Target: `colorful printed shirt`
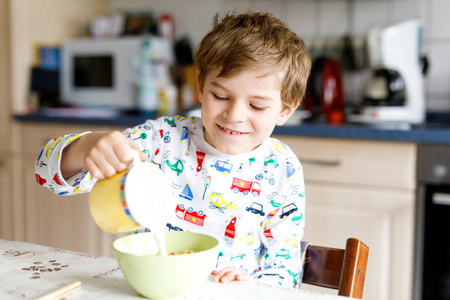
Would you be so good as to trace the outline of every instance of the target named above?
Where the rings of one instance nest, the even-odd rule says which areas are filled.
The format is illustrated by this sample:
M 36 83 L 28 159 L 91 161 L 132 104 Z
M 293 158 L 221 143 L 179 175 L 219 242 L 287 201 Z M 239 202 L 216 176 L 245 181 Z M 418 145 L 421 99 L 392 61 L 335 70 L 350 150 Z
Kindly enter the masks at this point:
M 300 244 L 304 230 L 305 190 L 302 167 L 295 154 L 286 145 L 274 138 L 268 138 L 257 148 L 251 152 L 237 155 L 229 155 L 222 153 L 207 143 L 204 138 L 202 121 L 198 118 L 186 118 L 178 116 L 159 118 L 126 130 L 124 134 L 133 140 L 148 157 L 148 161 L 158 165 L 169 178 L 173 196 L 172 213 L 167 218 L 166 230 L 187 230 L 212 235 L 220 241 L 220 249 L 216 269 L 220 270 L 227 266 L 246 270 L 258 281 L 286 287 L 292 287 L 301 271 Z M 63 179 L 59 164 L 63 148 L 82 135 L 71 134 L 51 140 L 40 153 L 35 169 L 37 181 L 57 194 L 66 195 L 88 192 L 96 182 L 85 169 L 77 174 L 69 178 Z

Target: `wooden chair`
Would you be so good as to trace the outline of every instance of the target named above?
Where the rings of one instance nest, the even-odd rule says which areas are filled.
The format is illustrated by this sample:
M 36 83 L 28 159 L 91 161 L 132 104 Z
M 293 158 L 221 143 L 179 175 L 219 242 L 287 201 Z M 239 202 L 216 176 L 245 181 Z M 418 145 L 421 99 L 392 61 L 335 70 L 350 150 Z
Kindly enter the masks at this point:
M 369 248 L 359 240 L 355 238 L 348 238 L 345 249 L 340 249 L 324 247 L 313 245 L 308 245 L 305 255 L 304 267 L 302 283 L 314 285 L 327 288 L 338 289 L 338 295 L 362 299 L 368 257 Z

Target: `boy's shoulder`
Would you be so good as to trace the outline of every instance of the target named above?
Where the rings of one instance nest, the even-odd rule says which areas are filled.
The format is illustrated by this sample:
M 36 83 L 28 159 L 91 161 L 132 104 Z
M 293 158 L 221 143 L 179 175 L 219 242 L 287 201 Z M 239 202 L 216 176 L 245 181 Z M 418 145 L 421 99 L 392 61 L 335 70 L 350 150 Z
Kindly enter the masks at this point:
M 294 155 L 296 157 L 294 153 L 289 146 L 285 143 L 275 138 L 271 137 L 269 137 L 266 143 L 265 143 L 268 150 L 270 152 L 274 154 L 277 154 L 281 156 L 289 156 L 289 157 Z

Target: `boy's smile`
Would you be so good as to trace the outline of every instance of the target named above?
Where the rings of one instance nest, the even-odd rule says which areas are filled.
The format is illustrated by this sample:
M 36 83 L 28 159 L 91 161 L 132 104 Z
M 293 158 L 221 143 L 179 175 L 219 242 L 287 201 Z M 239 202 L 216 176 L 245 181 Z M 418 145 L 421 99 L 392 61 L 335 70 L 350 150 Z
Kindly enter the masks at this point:
M 270 136 L 276 125 L 283 125 L 296 108 L 284 109 L 281 99 L 281 87 L 279 75 L 273 74 L 263 77 L 264 73 L 256 69 L 245 70 L 234 76 L 226 78 L 216 76 L 220 73 L 220 69 L 216 69 L 209 72 L 202 88 L 198 82 L 198 96 L 202 106 L 201 116 L 205 131 L 205 140 L 214 147 L 224 153 L 232 155 L 249 152 L 257 147 Z

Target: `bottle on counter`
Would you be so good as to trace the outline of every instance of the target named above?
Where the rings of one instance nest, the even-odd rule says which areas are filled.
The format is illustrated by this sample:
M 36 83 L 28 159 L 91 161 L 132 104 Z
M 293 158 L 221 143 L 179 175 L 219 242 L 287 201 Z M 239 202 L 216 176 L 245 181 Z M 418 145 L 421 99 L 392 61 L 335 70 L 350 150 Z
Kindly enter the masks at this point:
M 156 67 L 157 87 L 160 104 L 158 111 L 158 115 L 175 115 L 177 111 L 177 99 L 178 91 L 176 87 L 173 83 L 168 64 L 164 60 L 160 59 L 156 61 Z
M 167 13 L 164 13 L 160 15 L 158 22 L 158 32 L 161 37 L 168 39 L 173 40 L 175 36 L 175 27 L 174 20 L 171 14 Z
M 151 38 L 149 37 L 144 39 L 142 46 L 140 55 L 138 63 L 138 86 L 137 107 L 139 111 L 146 112 L 155 111 L 159 108 L 160 104 L 157 87 L 157 80 L 156 63 L 151 47 Z

